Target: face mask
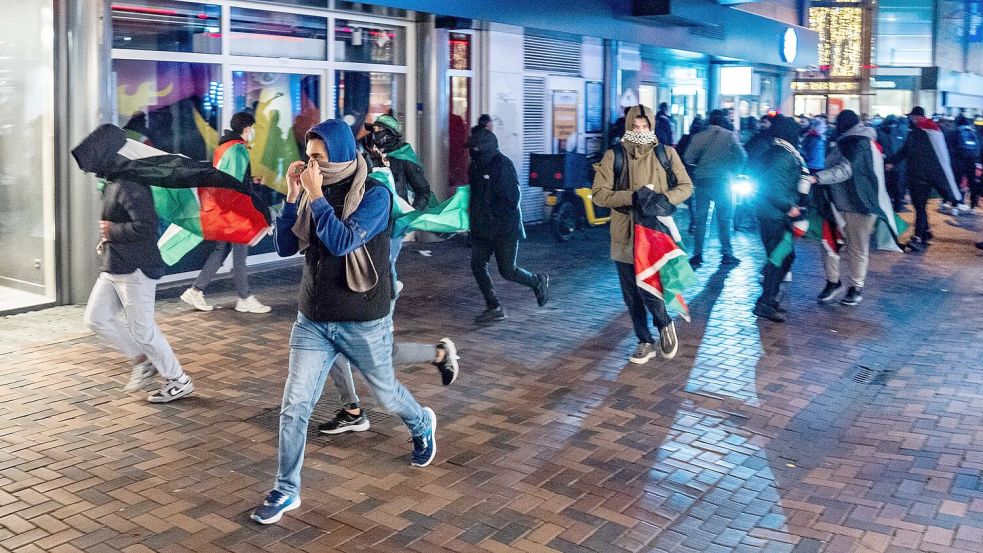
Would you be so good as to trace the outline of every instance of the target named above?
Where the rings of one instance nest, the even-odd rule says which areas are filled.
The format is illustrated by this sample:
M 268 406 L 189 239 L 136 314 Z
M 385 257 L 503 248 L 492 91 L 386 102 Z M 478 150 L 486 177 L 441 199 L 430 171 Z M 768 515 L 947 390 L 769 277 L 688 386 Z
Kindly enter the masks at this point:
M 252 143 L 255 138 L 255 129 L 251 128 L 247 128 L 249 129 L 245 130 L 242 136 L 243 140 L 248 143 Z
M 372 132 L 372 140 L 378 148 L 384 152 L 388 152 L 395 148 L 396 144 L 398 143 L 398 139 L 395 135 L 388 131 Z

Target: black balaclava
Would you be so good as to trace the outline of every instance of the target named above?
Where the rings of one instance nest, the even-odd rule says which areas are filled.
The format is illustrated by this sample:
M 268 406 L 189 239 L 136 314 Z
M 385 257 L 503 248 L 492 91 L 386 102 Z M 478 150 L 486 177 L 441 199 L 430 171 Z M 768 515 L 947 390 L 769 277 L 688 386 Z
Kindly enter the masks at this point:
M 499 148 L 498 142 L 494 133 L 485 129 L 478 129 L 472 136 L 470 142 L 470 152 L 472 160 L 480 166 L 487 165 L 498 152 Z
M 393 131 L 386 127 L 381 127 L 381 130 L 372 132 L 372 141 L 382 152 L 387 153 L 394 151 L 401 145 L 401 138 Z

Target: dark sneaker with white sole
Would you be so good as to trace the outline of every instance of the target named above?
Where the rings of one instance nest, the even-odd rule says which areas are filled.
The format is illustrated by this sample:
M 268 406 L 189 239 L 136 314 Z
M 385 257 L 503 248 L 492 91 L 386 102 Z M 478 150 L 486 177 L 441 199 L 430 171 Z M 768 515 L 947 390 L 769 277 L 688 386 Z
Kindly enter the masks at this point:
M 753 314 L 759 317 L 765 318 L 771 321 L 780 323 L 786 321 L 786 316 L 778 311 L 774 306 L 764 303 L 758 302 L 753 310 Z
M 443 386 L 447 386 L 453 383 L 458 376 L 459 370 L 459 357 L 454 342 L 448 338 L 442 338 L 435 348 L 444 352 L 444 356 L 441 361 L 433 363 L 440 372 Z
M 365 415 L 365 410 L 361 409 L 359 414 L 355 415 L 350 413 L 344 409 L 339 409 L 334 418 L 319 425 L 317 430 L 321 434 L 333 435 L 348 432 L 358 432 L 367 431 L 370 427 L 370 423 L 368 419 Z
M 499 307 L 487 309 L 475 319 L 475 324 L 488 324 L 505 320 L 507 316 L 503 308 L 500 305 Z
M 839 303 L 846 306 L 855 306 L 859 304 L 862 300 L 862 289 L 858 287 L 850 287 L 847 292 L 846 296 Z
M 263 504 L 254 510 L 250 517 L 253 520 L 261 524 L 272 524 L 278 522 L 282 517 L 283 513 L 299 508 L 301 504 L 300 498 L 287 495 L 277 490 L 272 490 L 268 495 Z
M 148 401 L 152 403 L 166 403 L 180 399 L 192 393 L 195 389 L 194 385 L 189 376 L 185 375 L 177 379 L 167 380 L 162 387 L 148 396 Z
M 841 282 L 831 282 L 827 281 L 826 285 L 817 298 L 818 302 L 826 303 L 832 301 L 843 289 Z
M 678 338 L 675 331 L 674 322 L 671 321 L 667 326 L 660 329 L 660 348 L 663 355 L 666 359 L 670 359 L 674 358 L 678 350 Z
M 437 421 L 434 411 L 429 406 L 422 409 L 430 420 L 430 425 L 428 431 L 422 435 L 410 438 L 414 448 L 411 464 L 416 467 L 427 467 L 433 460 L 436 453 L 436 446 L 435 437 Z
M 636 364 L 643 364 L 657 356 L 657 351 L 653 343 L 643 342 L 639 342 L 634 353 L 629 357 L 629 362 Z

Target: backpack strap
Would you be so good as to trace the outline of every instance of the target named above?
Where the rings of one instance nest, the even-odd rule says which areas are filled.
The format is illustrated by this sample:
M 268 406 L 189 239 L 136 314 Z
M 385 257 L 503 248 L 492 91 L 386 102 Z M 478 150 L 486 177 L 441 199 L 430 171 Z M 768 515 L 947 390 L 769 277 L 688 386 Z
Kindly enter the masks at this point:
M 624 170 L 625 160 L 625 150 L 621 144 L 617 144 L 612 148 L 614 153 L 613 169 L 614 171 L 614 187 L 617 191 L 622 181 L 622 174 Z
M 675 188 L 678 183 L 678 179 L 672 168 L 670 159 L 665 147 L 661 142 L 655 148 L 657 156 L 667 176 L 667 180 L 669 189 Z

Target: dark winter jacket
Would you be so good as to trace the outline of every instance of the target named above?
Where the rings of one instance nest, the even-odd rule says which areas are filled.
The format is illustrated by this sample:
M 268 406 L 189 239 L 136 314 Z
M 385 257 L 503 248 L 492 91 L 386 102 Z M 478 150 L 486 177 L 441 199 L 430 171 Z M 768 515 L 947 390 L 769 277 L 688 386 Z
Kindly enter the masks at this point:
M 799 204 L 799 182 L 803 175 L 804 168 L 801 159 L 789 143 L 780 144 L 773 139 L 772 144 L 749 161 L 748 173 L 758 185 L 757 210 L 758 217 L 769 221 L 789 223 L 788 211 Z
M 672 146 L 674 143 L 673 130 L 673 122 L 670 116 L 662 112 L 659 112 L 656 117 L 655 126 L 655 134 L 661 144 L 668 146 Z
M 819 171 L 814 174 L 820 185 L 829 186 L 833 204 L 839 211 L 860 214 L 876 214 L 880 212 L 878 199 L 879 183 L 874 167 L 874 156 L 881 156 L 880 151 L 875 147 L 873 142 L 876 138 L 876 132 L 873 128 L 858 124 L 848 131 L 837 140 L 836 146 L 831 152 L 829 169 Z
M 902 146 L 892 155 L 888 156 L 885 162 L 893 165 L 902 161 L 906 162 L 905 170 L 906 180 L 910 185 L 926 186 L 934 184 L 937 188 L 945 190 L 949 187 L 945 173 L 942 168 L 926 129 L 915 123 L 911 128 Z M 938 132 L 938 127 L 931 120 L 924 120 L 923 125 Z
M 499 152 L 497 139 L 491 131 L 481 130 L 473 136 L 471 149 L 472 163 L 469 169 L 470 196 L 469 209 L 471 232 L 474 236 L 486 239 L 518 240 L 525 237 L 524 229 L 521 218 L 519 181 L 514 165 L 511 160 Z
M 112 182 L 107 184 L 103 191 L 103 203 L 101 219 L 112 223 L 108 233 L 108 241 L 104 243 L 101 255 L 101 271 L 113 274 L 129 274 L 139 269 L 147 276 L 153 279 L 157 279 L 164 275 L 165 269 L 157 244 L 158 220 L 151 191 L 148 186 L 126 182 Z
M 747 156 L 735 133 L 717 125 L 710 125 L 707 129 L 695 135 L 691 140 L 686 150 L 684 160 L 687 165 L 695 166 L 692 177 L 698 183 L 702 181 L 726 179 L 741 172 L 747 160 Z

